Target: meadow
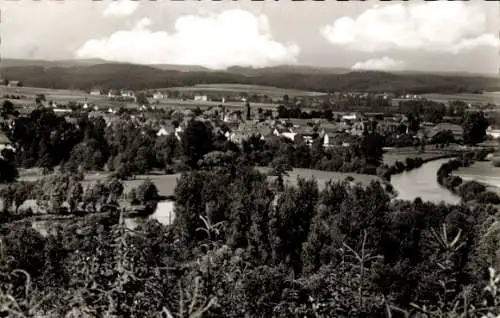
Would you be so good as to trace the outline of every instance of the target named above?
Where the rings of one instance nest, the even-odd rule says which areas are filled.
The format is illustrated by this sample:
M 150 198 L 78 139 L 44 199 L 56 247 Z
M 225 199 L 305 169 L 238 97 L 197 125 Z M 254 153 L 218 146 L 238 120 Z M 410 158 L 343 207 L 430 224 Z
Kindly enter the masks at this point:
M 500 104 L 500 92 L 485 92 L 482 94 L 474 94 L 470 93 L 456 94 L 440 94 L 434 93 L 422 94 L 422 96 L 428 99 L 433 101 L 446 103 L 450 101 L 462 100 L 465 102 L 473 104 L 477 103 L 480 104 L 484 104 L 491 103 L 496 105 Z
M 458 176 L 467 181 L 473 180 L 481 183 L 487 186 L 489 191 L 493 191 L 500 194 L 500 168 L 493 166 L 491 161 L 475 161 L 471 166 L 467 167 L 462 167 L 452 173 Z
M 392 148 L 386 151 L 383 156 L 383 163 L 391 166 L 397 161 L 404 162 L 408 157 L 415 158 L 420 158 L 425 161 L 433 160 L 441 158 L 450 154 L 450 152 L 442 149 L 432 149 L 433 146 L 427 145 L 425 151 L 421 152 L 413 147 L 408 147 Z
M 226 84 L 222 83 L 220 84 L 199 84 L 192 86 L 188 86 L 167 88 L 166 90 L 175 90 L 181 92 L 212 92 L 224 94 L 235 94 L 244 92 L 250 95 L 255 94 L 266 95 L 272 98 L 282 98 L 286 93 L 289 97 L 310 96 L 319 96 L 326 95 L 326 93 L 319 92 L 305 91 L 293 89 L 285 89 L 276 87 L 259 85 L 235 84 Z

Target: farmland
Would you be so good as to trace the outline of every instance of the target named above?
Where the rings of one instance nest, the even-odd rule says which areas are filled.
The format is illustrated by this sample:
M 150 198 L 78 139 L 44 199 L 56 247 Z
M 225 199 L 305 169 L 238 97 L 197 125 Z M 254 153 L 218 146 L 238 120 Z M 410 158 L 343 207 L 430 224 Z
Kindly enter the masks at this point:
M 450 101 L 461 100 L 468 103 L 475 104 L 473 103 L 485 104 L 489 103 L 496 104 L 500 104 L 500 92 L 486 92 L 482 94 L 472 94 L 468 93 L 458 94 L 434 94 L 436 93 L 423 94 L 422 96 L 428 99 L 433 101 L 446 103 Z
M 67 103 L 71 101 L 79 103 L 92 103 L 100 107 L 118 107 L 122 106 L 129 107 L 134 107 L 138 104 L 131 102 L 110 101 L 107 96 L 99 96 L 91 95 L 83 91 L 58 89 L 51 89 L 31 87 L 4 87 L 2 89 L 3 95 L 18 95 L 24 98 L 19 99 L 10 99 L 15 105 L 26 105 L 35 104 L 35 99 L 37 95 L 44 94 L 47 101 L 53 101 L 57 103 Z M 159 101 L 159 107 L 174 108 L 194 108 L 198 107 L 203 108 L 219 106 L 222 102 L 210 101 L 201 101 L 173 99 Z M 252 103 L 253 107 L 266 109 L 274 109 L 277 105 L 266 103 Z M 229 108 L 240 108 L 243 106 L 242 102 L 226 102 L 224 105 Z
M 389 165 L 393 165 L 397 161 L 404 162 L 406 158 L 410 157 L 413 158 L 421 158 L 425 161 L 427 161 L 442 158 L 450 154 L 450 152 L 448 151 L 437 149 L 426 149 L 423 153 L 413 147 L 399 147 L 401 148 L 387 150 L 383 157 L 383 163 Z M 430 148 L 430 146 L 427 147 Z
M 231 94 L 235 94 L 243 92 L 247 93 L 249 95 L 255 94 L 266 95 L 272 98 L 282 98 L 286 94 L 291 97 L 298 96 L 321 96 L 327 93 L 306 91 L 291 89 L 286 89 L 269 86 L 256 85 L 234 84 L 198 84 L 194 86 L 189 86 L 168 88 L 165 90 L 175 90 L 181 92 L 191 92 L 210 93 Z

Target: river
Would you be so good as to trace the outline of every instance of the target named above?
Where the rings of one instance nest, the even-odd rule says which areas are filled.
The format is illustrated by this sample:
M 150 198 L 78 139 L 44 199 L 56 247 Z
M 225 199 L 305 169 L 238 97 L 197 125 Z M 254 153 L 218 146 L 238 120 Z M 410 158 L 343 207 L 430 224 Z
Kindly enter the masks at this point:
M 419 168 L 410 171 L 391 176 L 391 184 L 398 193 L 397 199 L 408 200 L 413 200 L 419 196 L 424 201 L 430 201 L 436 203 L 443 201 L 449 204 L 460 204 L 460 197 L 452 193 L 438 184 L 436 176 L 438 170 L 442 164 L 449 161 L 451 159 L 439 159 L 425 163 Z

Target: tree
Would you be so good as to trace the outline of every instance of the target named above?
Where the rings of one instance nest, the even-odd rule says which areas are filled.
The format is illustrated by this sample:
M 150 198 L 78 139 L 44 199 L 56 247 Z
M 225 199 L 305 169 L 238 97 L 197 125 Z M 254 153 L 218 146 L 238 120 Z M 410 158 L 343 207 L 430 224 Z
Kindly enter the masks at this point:
M 192 120 L 188 125 L 182 135 L 181 140 L 181 144 L 184 156 L 186 157 L 186 162 L 192 169 L 197 168 L 198 162 L 206 154 L 213 150 L 213 133 L 211 127 L 207 124 L 201 121 L 196 120 Z
M 149 102 L 145 93 L 143 92 L 138 92 L 136 95 L 136 101 L 138 105 L 149 105 Z
M 288 171 L 292 171 L 292 167 L 287 163 L 287 161 L 285 157 L 277 157 L 271 162 L 271 166 L 272 170 L 271 169 L 270 175 L 276 177 L 276 184 L 278 191 L 283 191 L 284 187 L 284 181 L 283 177 L 288 175 Z
M 473 145 L 477 144 L 483 141 L 486 135 L 486 129 L 488 128 L 489 124 L 487 120 L 482 112 L 468 112 L 464 117 L 463 121 L 462 126 L 464 130 L 464 141 L 466 144 Z
M 367 163 L 372 165 L 379 166 L 382 160 L 383 152 L 383 142 L 382 138 L 379 134 L 375 133 L 369 133 L 363 137 L 362 146 Z
M 35 99 L 36 103 L 36 104 L 40 104 L 42 102 L 46 101 L 46 99 L 45 94 L 37 94 Z
M 0 112 L 0 114 L 3 118 L 7 118 L 8 115 L 14 114 L 15 110 L 14 108 L 14 104 L 10 101 L 9 100 L 5 100 L 3 103 L 2 108 Z

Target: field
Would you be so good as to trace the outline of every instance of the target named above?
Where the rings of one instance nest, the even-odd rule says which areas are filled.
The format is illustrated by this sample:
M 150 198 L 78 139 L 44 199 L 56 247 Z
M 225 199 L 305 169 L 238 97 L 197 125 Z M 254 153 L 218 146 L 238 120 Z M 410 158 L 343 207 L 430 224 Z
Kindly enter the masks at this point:
M 383 162 L 388 165 L 392 165 L 397 161 L 404 162 L 406 158 L 410 157 L 413 158 L 421 158 L 425 161 L 442 158 L 443 157 L 450 153 L 439 149 L 431 149 L 430 150 L 431 146 L 427 146 L 427 148 L 424 153 L 421 153 L 413 147 L 404 147 L 391 149 L 384 153 L 383 158 Z
M 57 103 L 65 103 L 72 101 L 79 103 L 92 103 L 100 107 L 118 107 L 123 104 L 126 107 L 136 107 L 137 103 L 129 102 L 110 101 L 106 96 L 97 96 L 88 94 L 82 91 L 74 90 L 49 89 L 30 87 L 8 87 L 2 86 L 2 98 L 4 94 L 13 95 L 20 95 L 26 98 L 21 99 L 9 99 L 16 105 L 34 105 L 37 94 L 44 94 L 47 101 L 53 101 Z M 205 108 L 218 106 L 222 102 L 208 101 L 200 101 L 173 99 L 160 101 L 158 107 L 181 108 L 181 109 L 198 107 Z M 251 103 L 251 107 L 273 110 L 276 108 L 276 104 L 258 103 Z M 238 109 L 243 109 L 243 102 L 226 102 L 224 105 L 229 108 Z
M 468 167 L 462 167 L 456 171 L 453 172 L 453 174 L 459 176 L 465 180 L 473 180 L 484 184 L 488 186 L 489 190 L 496 192 L 500 194 L 500 168 L 496 167 L 492 165 L 491 161 L 478 161 Z
M 193 109 L 197 107 L 204 108 L 212 107 L 216 107 L 223 104 L 221 102 L 215 101 L 205 101 L 183 100 L 173 100 L 169 99 L 169 100 L 160 101 L 159 107 L 178 108 L 187 109 L 185 108 Z M 251 102 L 251 107 L 255 109 L 257 108 L 261 108 L 265 110 L 272 110 L 276 109 L 277 105 L 268 103 L 255 103 Z M 230 109 L 237 109 L 244 110 L 244 102 L 226 102 L 222 105 Z
M 433 101 L 447 103 L 448 101 L 461 100 L 471 104 L 476 103 L 485 104 L 490 103 L 500 105 L 500 92 L 486 92 L 482 94 L 471 94 L 467 93 L 461 94 L 438 94 L 432 93 L 426 94 L 422 94 L 422 96 L 428 99 Z
M 304 91 L 293 89 L 286 89 L 269 86 L 237 84 L 198 84 L 194 86 L 189 86 L 168 88 L 165 90 L 175 90 L 181 92 L 211 92 L 231 94 L 235 94 L 244 92 L 248 94 L 255 94 L 266 95 L 273 98 L 282 98 L 286 94 L 291 97 L 298 96 L 321 96 L 327 93 Z

